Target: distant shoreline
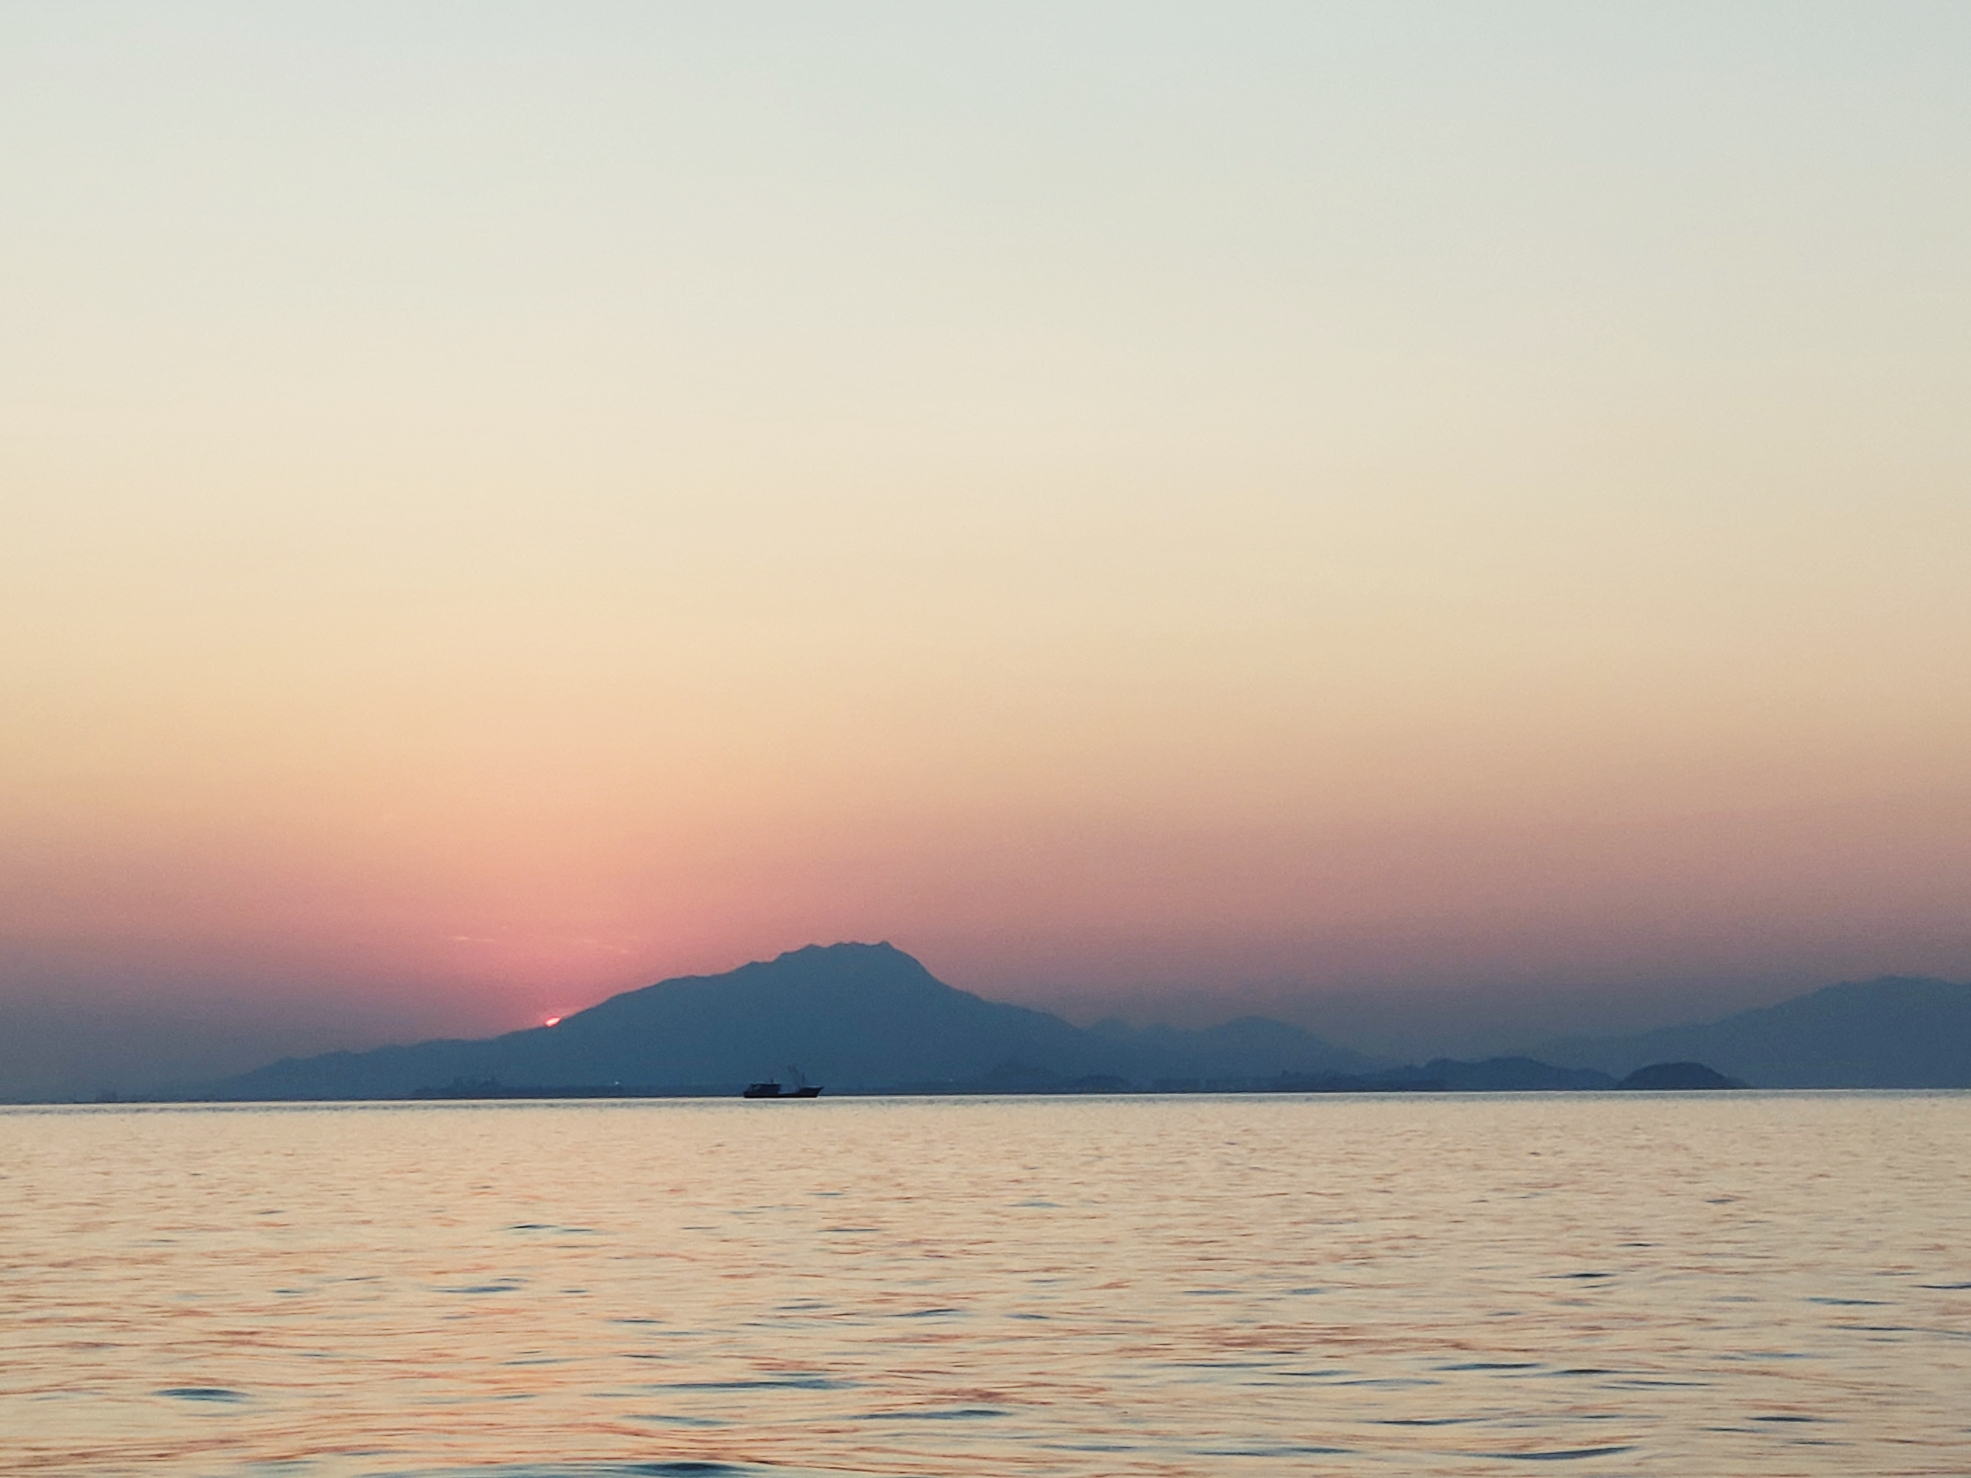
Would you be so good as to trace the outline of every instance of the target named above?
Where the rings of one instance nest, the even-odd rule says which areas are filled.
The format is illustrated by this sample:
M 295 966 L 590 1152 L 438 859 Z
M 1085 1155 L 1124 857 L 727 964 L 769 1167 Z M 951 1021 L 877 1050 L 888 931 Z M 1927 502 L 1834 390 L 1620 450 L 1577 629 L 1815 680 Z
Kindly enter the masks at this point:
M 1606 1074 L 1560 1069 L 1528 1059 L 1499 1059 L 1476 1063 L 1447 1061 L 1371 1074 L 1280 1075 L 1271 1079 L 1186 1079 L 1140 1084 L 1104 1074 L 1066 1082 L 1012 1081 L 1010 1072 L 979 1080 L 913 1083 L 828 1090 L 827 1098 L 924 1097 L 1128 1097 L 1214 1095 L 1566 1094 L 1648 1091 L 1741 1091 L 1751 1086 L 1696 1063 L 1655 1064 L 1618 1081 Z M 639 1100 L 644 1099 L 710 1100 L 742 1097 L 739 1086 L 543 1085 L 507 1084 L 488 1079 L 421 1088 L 400 1096 L 157 1094 L 125 1097 L 111 1092 L 69 1103 L 121 1104 L 352 1103 Z

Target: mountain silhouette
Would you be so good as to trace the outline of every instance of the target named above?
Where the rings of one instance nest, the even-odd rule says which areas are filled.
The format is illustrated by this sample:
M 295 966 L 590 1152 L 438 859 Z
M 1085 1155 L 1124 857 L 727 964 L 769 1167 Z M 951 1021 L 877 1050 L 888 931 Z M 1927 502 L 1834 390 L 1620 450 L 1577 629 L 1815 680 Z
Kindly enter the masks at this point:
M 1910 977 L 1884 977 L 1869 981 L 1842 983 L 1768 1007 L 1741 1012 L 1712 1022 L 1677 1026 L 1622 1037 L 1562 1039 L 1534 1049 L 1543 1060 L 1624 1076 L 1645 1065 L 1696 1061 L 1759 1088 L 1971 1088 L 1971 985 Z
M 1661 1092 L 1666 1091 L 1710 1091 L 1745 1087 L 1744 1083 L 1721 1074 L 1701 1063 L 1684 1061 L 1657 1063 L 1639 1068 L 1625 1076 L 1617 1086 L 1624 1090 Z
M 1002 1080 L 1030 1084 L 1112 1080 L 1133 1084 L 1173 1078 L 1240 1079 L 1364 1069 L 1369 1060 L 1285 1023 L 1249 1018 L 1194 1033 L 1165 1027 L 1134 1029 L 1113 1021 L 1086 1030 L 1043 1011 L 988 1001 L 938 981 L 913 957 L 887 944 L 846 943 L 800 949 L 720 975 L 677 978 L 614 996 L 557 1024 L 480 1040 L 446 1040 L 282 1060 L 203 1090 L 211 1097 L 247 1099 L 397 1098 L 450 1083 L 729 1090 L 797 1063 L 810 1080 L 841 1090 Z

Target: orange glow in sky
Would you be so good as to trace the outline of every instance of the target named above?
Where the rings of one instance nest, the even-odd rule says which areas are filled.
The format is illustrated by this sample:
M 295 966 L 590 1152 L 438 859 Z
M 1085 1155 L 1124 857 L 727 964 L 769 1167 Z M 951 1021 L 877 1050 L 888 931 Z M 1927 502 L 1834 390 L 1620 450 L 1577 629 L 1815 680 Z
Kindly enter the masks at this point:
M 847 41 L 822 12 L 784 11 L 772 36 L 724 10 L 497 10 L 442 38 L 368 10 L 167 15 L 133 28 L 53 5 L 0 49 L 4 175 L 0 601 L 0 989 L 9 999 L 337 1001 L 408 1030 L 511 1028 L 668 974 L 721 969 L 813 941 L 891 939 L 959 986 L 1075 1010 L 1324 990 L 1560 981 L 1631 993 L 1658 981 L 1971 972 L 1971 302 L 1964 8 L 1771 16 L 1755 8 L 1432 12 L 1364 6 L 1048 14 L 902 8 Z

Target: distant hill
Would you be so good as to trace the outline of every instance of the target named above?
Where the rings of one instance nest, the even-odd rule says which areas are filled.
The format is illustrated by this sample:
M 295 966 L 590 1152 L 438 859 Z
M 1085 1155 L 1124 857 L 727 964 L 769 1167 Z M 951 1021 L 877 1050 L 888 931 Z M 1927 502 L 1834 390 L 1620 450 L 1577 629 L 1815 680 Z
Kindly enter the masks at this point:
M 1971 985 L 1919 978 L 1885 977 L 1841 984 L 1764 1008 L 1741 1012 L 1712 1022 L 1679 1026 L 1623 1037 L 1563 1039 L 1532 1049 L 1543 1060 L 1623 1076 L 1646 1064 L 1696 1061 L 1757 1087 L 1896 1088 L 1971 1088 Z
M 1617 1086 L 1624 1090 L 1660 1092 L 1669 1091 L 1708 1091 L 1743 1088 L 1745 1083 L 1718 1073 L 1704 1064 L 1686 1061 L 1658 1063 L 1639 1068 L 1624 1077 Z
M 1590 1068 L 1564 1068 L 1522 1056 L 1469 1061 L 1437 1057 L 1421 1066 L 1409 1065 L 1356 1074 L 1333 1073 L 1285 1078 L 1274 1086 L 1284 1091 L 1347 1092 L 1553 1093 L 1622 1090 L 1680 1091 L 1730 1089 L 1746 1086 L 1696 1062 L 1657 1063 L 1640 1069 L 1618 1082 L 1612 1075 Z
M 808 1078 L 836 1090 L 981 1081 L 996 1074 L 1010 1085 L 1112 1079 L 1143 1086 L 1167 1079 L 1249 1079 L 1288 1073 L 1353 1072 L 1371 1066 L 1368 1059 L 1285 1023 L 1248 1019 L 1201 1031 L 1132 1028 L 1112 1022 L 1087 1030 L 1044 1012 L 983 999 L 939 982 L 917 960 L 887 944 L 814 945 L 720 975 L 679 978 L 620 994 L 557 1024 L 482 1040 L 445 1040 L 284 1060 L 205 1088 L 201 1096 L 235 1099 L 403 1098 L 420 1089 L 496 1081 L 502 1085 L 605 1086 L 729 1091 L 797 1064 Z
M 1468 1061 L 1439 1057 L 1422 1065 L 1406 1064 L 1357 1073 L 1326 1073 L 1289 1076 L 1276 1086 L 1285 1091 L 1322 1092 L 1394 1092 L 1510 1093 L 1612 1090 L 1618 1086 L 1613 1076 L 1591 1069 L 1562 1068 L 1521 1056 Z

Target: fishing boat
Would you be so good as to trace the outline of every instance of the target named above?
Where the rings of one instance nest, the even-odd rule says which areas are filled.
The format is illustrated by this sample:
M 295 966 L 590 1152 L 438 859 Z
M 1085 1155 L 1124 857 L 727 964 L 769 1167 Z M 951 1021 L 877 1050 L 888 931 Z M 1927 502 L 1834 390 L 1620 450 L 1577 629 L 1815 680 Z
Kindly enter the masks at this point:
M 748 1099 L 816 1099 L 822 1091 L 821 1085 L 809 1085 L 797 1068 L 789 1068 L 789 1074 L 795 1080 L 791 1087 L 773 1079 L 754 1082 L 746 1087 L 741 1096 Z

